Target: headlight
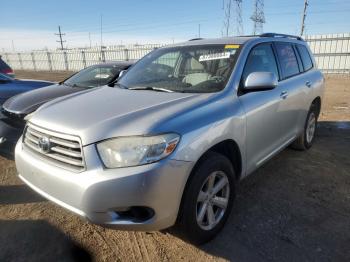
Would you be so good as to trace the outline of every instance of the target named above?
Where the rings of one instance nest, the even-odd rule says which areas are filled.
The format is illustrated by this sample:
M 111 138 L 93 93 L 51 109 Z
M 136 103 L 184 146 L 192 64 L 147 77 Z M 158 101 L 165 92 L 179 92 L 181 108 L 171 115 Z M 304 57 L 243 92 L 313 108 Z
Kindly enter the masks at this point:
M 33 112 L 29 114 L 24 117 L 25 122 L 26 121 L 29 121 L 34 114 L 36 112 Z
M 104 164 L 107 168 L 115 168 L 136 166 L 156 162 L 170 155 L 175 149 L 180 139 L 180 135 L 173 133 L 147 137 L 140 136 L 123 137 L 107 140 L 97 144 L 97 149 Z

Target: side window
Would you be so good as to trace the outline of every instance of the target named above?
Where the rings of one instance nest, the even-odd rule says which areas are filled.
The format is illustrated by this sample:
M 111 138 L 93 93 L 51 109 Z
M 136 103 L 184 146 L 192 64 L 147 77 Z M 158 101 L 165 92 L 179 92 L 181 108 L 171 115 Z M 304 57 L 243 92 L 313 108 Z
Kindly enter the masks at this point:
M 288 43 L 287 43 L 280 42 L 275 44 L 276 46 L 277 53 L 280 64 L 283 77 L 283 78 L 287 78 L 289 77 L 300 73 L 296 56 L 292 45 Z
M 306 71 L 310 70 L 313 66 L 312 60 L 310 56 L 309 52 L 305 46 L 301 45 L 297 45 L 297 48 L 299 53 L 301 57 L 304 68 L 304 71 Z
M 252 49 L 247 59 L 247 60 L 243 73 L 243 82 L 247 78 L 250 73 L 255 72 L 271 72 L 275 74 L 278 78 L 278 71 L 276 62 L 274 54 L 272 49 L 271 44 L 260 44 Z

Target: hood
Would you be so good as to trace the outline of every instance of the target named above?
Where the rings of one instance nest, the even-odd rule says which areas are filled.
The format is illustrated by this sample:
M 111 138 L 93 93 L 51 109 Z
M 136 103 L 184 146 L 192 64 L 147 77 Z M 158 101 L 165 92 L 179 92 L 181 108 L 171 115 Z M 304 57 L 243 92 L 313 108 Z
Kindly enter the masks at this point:
M 53 99 L 70 94 L 83 91 L 87 89 L 81 88 L 76 88 L 55 84 L 57 85 L 52 85 L 20 94 L 10 98 L 4 103 L 3 108 L 8 111 L 13 113 L 26 115 L 33 112 L 45 103 Z
M 72 95 L 67 97 L 63 100 L 57 99 L 47 103 L 38 109 L 34 115 L 30 120 L 31 123 L 49 129 L 68 134 L 76 135 L 81 138 L 83 145 L 87 145 L 102 140 L 112 137 L 151 134 L 161 132 L 176 132 L 176 130 L 166 130 L 167 126 L 161 124 L 171 118 L 181 111 L 194 105 L 207 98 L 211 94 L 170 93 L 141 90 L 129 90 L 109 87 L 107 86 L 79 95 Z M 159 126 L 163 126 L 165 130 L 159 130 Z
M 18 78 L 14 79 L 15 81 L 22 82 L 26 82 L 39 83 L 54 84 L 55 82 L 45 80 L 29 79 L 16 79 Z

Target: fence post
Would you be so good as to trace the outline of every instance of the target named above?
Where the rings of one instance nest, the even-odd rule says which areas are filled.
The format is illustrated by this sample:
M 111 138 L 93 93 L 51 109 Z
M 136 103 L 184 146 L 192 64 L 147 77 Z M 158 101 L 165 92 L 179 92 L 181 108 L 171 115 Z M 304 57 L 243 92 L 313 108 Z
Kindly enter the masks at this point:
M 127 48 L 126 49 L 125 47 L 124 52 L 125 61 L 128 61 L 129 59 L 129 52 Z
M 69 67 L 67 53 L 66 51 L 63 51 L 64 60 L 65 64 L 65 67 L 66 71 L 69 71 Z
M 86 63 L 86 59 L 85 52 L 83 49 L 81 52 L 82 53 L 83 67 L 86 68 L 87 67 Z
M 23 70 L 23 65 L 21 55 L 21 53 L 17 53 L 18 57 L 18 58 L 20 65 L 21 70 Z
M 31 52 L 31 55 L 33 66 L 34 71 L 37 71 L 35 59 L 34 54 L 35 53 Z
M 48 63 L 49 67 L 49 70 L 52 71 L 53 70 L 52 65 L 52 61 L 50 52 L 45 53 L 47 54 Z
M 101 50 L 101 58 L 102 62 L 105 62 L 106 61 L 105 56 L 105 51 L 103 50 Z

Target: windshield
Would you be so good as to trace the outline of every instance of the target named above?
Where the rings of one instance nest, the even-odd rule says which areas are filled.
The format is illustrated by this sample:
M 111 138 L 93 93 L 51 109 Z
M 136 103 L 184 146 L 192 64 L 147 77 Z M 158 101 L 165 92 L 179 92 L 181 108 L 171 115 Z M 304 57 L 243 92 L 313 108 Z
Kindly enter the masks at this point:
M 158 91 L 164 91 L 201 93 L 218 92 L 224 88 L 230 76 L 235 64 L 236 52 L 240 46 L 237 45 L 199 45 L 195 46 L 183 46 L 168 48 L 162 48 L 154 51 L 147 55 L 142 59 L 123 76 L 118 82 L 119 86 L 131 89 L 144 89 Z
M 89 67 L 77 73 L 65 81 L 64 80 L 64 84 L 70 86 L 74 87 L 78 87 L 91 88 L 106 85 L 115 80 L 119 75 L 119 73 L 124 69 L 120 66 L 116 65 L 106 65 L 104 66 L 97 66 Z

